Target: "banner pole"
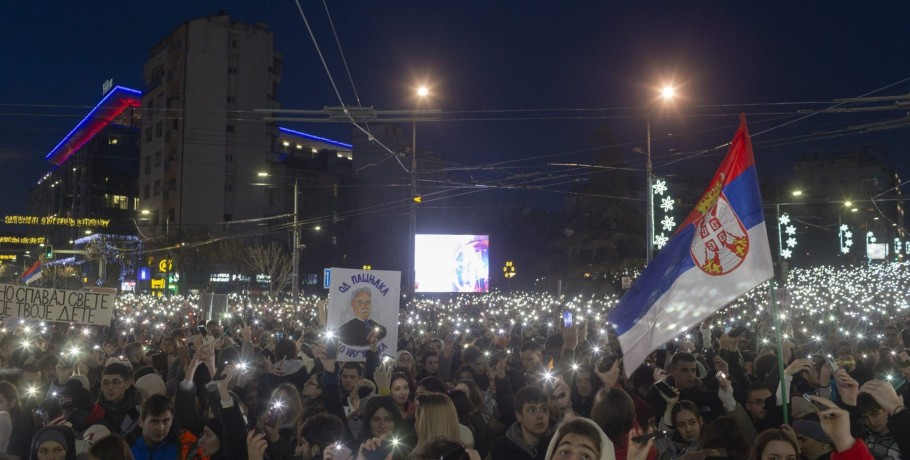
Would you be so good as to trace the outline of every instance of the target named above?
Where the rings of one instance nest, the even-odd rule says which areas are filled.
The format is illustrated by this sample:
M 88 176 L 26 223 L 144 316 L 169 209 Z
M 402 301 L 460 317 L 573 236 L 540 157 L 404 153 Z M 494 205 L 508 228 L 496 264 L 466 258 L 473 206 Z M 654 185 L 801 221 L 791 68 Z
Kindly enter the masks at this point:
M 776 284 L 772 279 L 770 287 L 771 312 L 774 322 L 775 333 L 777 345 L 778 363 L 778 368 L 780 383 L 783 418 L 783 423 L 789 423 L 788 410 L 788 404 L 789 400 L 787 384 L 786 384 L 783 359 L 782 330 L 777 305 L 777 291 Z

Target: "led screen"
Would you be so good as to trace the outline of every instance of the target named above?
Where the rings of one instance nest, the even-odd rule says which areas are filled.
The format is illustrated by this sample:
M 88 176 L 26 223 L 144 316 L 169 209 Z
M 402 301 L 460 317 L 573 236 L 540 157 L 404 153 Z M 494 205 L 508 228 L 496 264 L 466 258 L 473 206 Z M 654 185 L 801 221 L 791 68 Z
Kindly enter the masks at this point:
M 417 234 L 415 242 L 415 292 L 489 292 L 489 235 L 455 235 Z

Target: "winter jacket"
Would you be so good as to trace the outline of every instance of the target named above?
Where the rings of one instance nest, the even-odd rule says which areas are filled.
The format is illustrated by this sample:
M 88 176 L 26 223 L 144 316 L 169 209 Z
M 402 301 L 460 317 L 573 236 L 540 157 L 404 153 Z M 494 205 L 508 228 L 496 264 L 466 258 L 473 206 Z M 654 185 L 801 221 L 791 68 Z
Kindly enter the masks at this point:
M 531 446 L 525 442 L 522 436 L 522 428 L 516 420 L 507 431 L 504 441 L 498 446 L 492 450 L 492 459 L 498 459 L 521 460 L 544 460 L 547 458 L 546 453 L 546 449 L 550 444 L 553 434 L 552 428 L 545 434 L 535 446 Z M 612 454 L 612 442 L 610 451 Z

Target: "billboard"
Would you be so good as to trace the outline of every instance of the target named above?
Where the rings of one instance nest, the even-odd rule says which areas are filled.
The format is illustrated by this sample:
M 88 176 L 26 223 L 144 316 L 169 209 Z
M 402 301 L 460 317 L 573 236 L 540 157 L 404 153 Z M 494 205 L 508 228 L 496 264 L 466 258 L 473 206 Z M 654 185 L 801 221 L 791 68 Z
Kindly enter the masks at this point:
M 418 234 L 415 239 L 415 291 L 428 293 L 433 292 L 489 292 L 489 235 L 464 235 Z

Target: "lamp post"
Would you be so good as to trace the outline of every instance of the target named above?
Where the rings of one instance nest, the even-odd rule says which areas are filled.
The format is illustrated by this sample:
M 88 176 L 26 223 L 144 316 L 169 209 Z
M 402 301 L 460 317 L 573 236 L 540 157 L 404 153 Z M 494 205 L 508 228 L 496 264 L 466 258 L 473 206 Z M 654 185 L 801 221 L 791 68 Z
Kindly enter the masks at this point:
M 647 209 L 646 224 L 646 265 L 649 265 L 653 257 L 654 231 L 654 214 L 653 179 L 651 148 L 651 133 L 650 116 L 646 116 L 647 133 L 646 154 Z
M 299 295 L 299 257 L 300 235 L 300 231 L 298 223 L 298 180 L 295 176 L 294 188 L 293 209 L 293 232 L 292 265 L 292 297 L 296 311 Z
M 410 194 L 411 198 L 409 218 L 408 265 L 408 279 L 407 292 L 409 299 L 413 298 L 415 290 L 416 273 L 415 264 L 415 253 L 416 223 L 417 203 L 415 200 L 417 196 L 417 169 L 416 146 L 416 111 L 415 117 L 412 121 L 412 136 L 411 157 L 410 180 Z M 417 90 L 418 102 L 417 100 L 418 109 L 420 104 L 428 95 L 430 90 L 425 86 L 420 86 Z
M 646 117 L 646 134 L 647 138 L 646 147 L 646 159 L 647 205 L 646 228 L 646 265 L 650 263 L 653 258 L 654 232 L 654 210 L 653 187 L 653 171 L 651 145 L 651 134 L 650 113 Z M 671 100 L 675 95 L 675 88 L 672 86 L 664 86 L 661 91 L 661 97 L 664 102 Z

